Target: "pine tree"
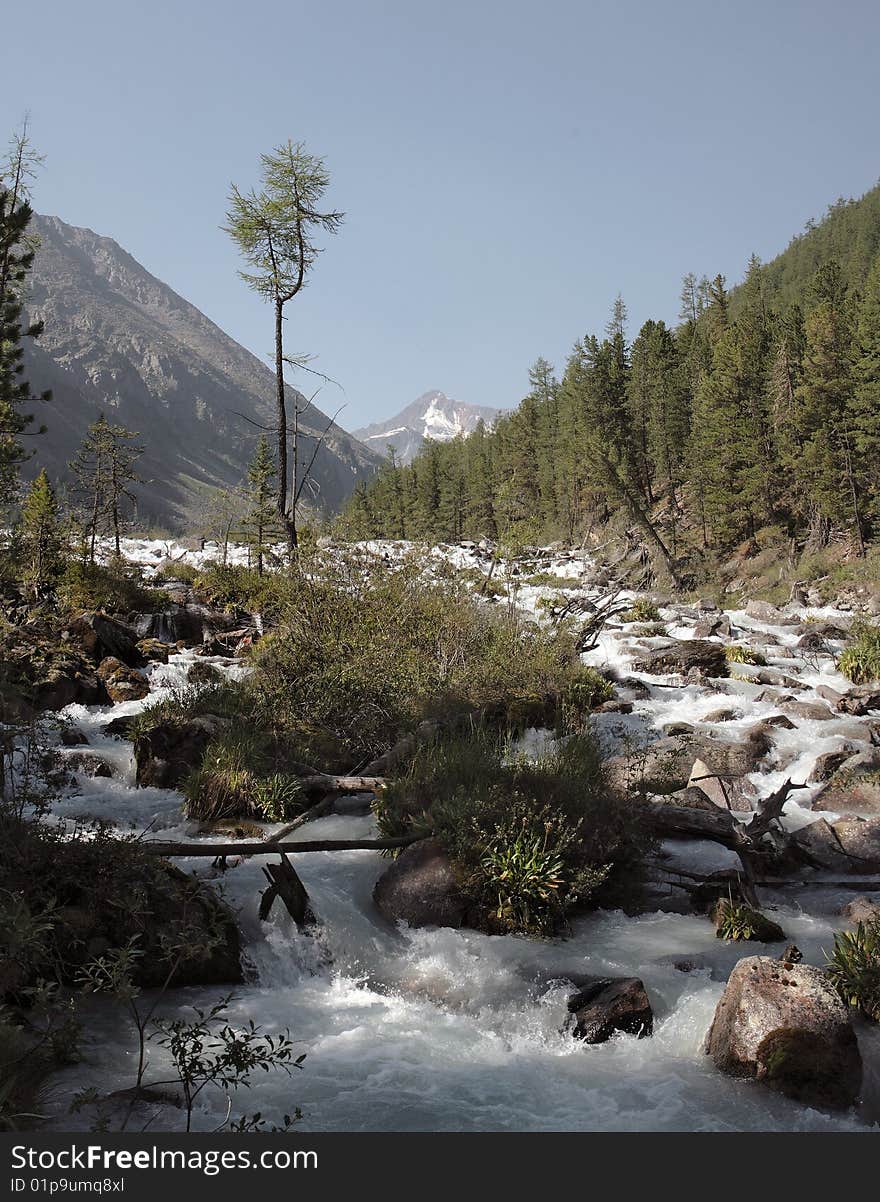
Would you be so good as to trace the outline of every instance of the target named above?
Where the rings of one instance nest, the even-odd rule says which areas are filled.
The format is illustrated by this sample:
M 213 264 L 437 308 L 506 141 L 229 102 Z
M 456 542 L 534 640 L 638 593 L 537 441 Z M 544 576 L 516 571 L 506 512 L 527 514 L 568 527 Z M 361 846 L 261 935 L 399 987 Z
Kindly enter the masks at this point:
M 867 279 L 858 311 L 854 373 L 855 389 L 852 408 L 853 414 L 853 435 L 855 451 L 863 465 L 869 492 L 869 505 L 875 531 L 880 527 L 880 257 L 878 257 Z
M 23 581 L 37 592 L 55 577 L 61 565 L 62 542 L 57 499 L 44 468 L 35 479 L 22 505 L 21 518 L 21 536 Z
M 248 468 L 247 476 L 248 488 L 248 509 L 244 524 L 244 533 L 248 546 L 251 563 L 255 564 L 258 575 L 263 576 L 265 560 L 279 534 L 279 526 L 277 515 L 275 481 L 276 469 L 266 436 L 261 434 L 255 454 Z
M 50 390 L 35 395 L 24 376 L 23 338 L 36 339 L 43 331 L 42 321 L 26 321 L 24 317 L 23 292 L 34 260 L 34 244 L 27 232 L 33 213 L 27 197 L 26 180 L 36 159 L 30 152 L 25 130 L 16 140 L 8 164 L 0 170 L 0 505 L 7 505 L 15 494 L 20 464 L 30 457 L 20 439 L 28 434 L 45 431 L 45 425 L 37 431 L 29 430 L 34 416 L 26 410 L 35 403 L 52 399 Z
M 810 509 L 812 532 L 820 544 L 826 543 L 833 528 L 849 527 L 862 554 L 865 549 L 859 498 L 859 487 L 856 471 L 853 403 L 852 338 L 844 314 L 826 299 L 810 312 L 806 322 L 802 380 L 796 391 L 794 428 L 800 451 L 793 465 L 793 471 Z
M 308 152 L 302 143 L 288 142 L 261 156 L 262 189 L 243 194 L 234 184 L 231 189 L 225 230 L 237 244 L 250 270 L 239 273 L 244 282 L 272 305 L 274 313 L 277 434 L 277 514 L 285 529 L 291 550 L 297 546 L 297 503 L 304 481 L 299 481 L 298 444 L 300 409 L 294 401 L 292 460 L 292 482 L 288 483 L 288 416 L 283 364 L 292 360 L 284 354 L 283 329 L 285 306 L 301 291 L 320 251 L 316 234 L 337 232 L 344 215 L 336 211 L 318 211 L 329 184 L 329 175 L 322 159 Z

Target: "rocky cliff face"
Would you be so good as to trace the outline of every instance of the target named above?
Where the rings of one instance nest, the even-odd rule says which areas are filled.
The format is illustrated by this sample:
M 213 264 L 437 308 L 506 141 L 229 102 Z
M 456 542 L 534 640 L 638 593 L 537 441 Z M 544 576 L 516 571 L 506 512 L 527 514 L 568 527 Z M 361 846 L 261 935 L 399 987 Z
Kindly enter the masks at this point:
M 139 464 L 138 520 L 182 529 L 215 489 L 240 483 L 260 432 L 247 419 L 269 426 L 274 418 L 274 376 L 265 364 L 229 337 L 196 308 L 150 274 L 113 240 L 41 215 L 33 223 L 41 241 L 31 281 L 29 309 L 45 321 L 45 331 L 36 346 L 28 349 L 27 372 L 35 391 L 52 387 L 55 399 L 35 416 L 49 428 L 39 441 L 35 461 L 61 480 L 90 423 L 102 413 L 140 433 L 147 450 Z M 339 508 L 360 480 L 370 476 L 380 460 L 350 435 L 335 427 L 315 459 L 309 503 L 327 513 Z M 307 464 L 328 418 L 312 406 L 302 418 L 301 463 Z
M 502 410 L 485 406 L 478 406 L 450 399 L 441 391 L 432 391 L 424 394 L 393 417 L 384 422 L 374 424 L 355 431 L 355 436 L 374 452 L 386 455 L 390 445 L 394 448 L 398 462 L 405 464 L 411 462 L 427 440 L 448 441 L 458 436 L 472 433 L 481 419 L 489 429 Z

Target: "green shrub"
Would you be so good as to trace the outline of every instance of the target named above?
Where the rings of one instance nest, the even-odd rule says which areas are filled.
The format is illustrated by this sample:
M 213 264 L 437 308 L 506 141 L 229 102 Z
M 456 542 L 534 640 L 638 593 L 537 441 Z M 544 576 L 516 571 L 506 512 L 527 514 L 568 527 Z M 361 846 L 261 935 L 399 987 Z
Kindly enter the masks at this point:
M 170 603 L 170 596 L 162 590 L 146 587 L 138 568 L 126 562 L 118 562 L 106 566 L 92 563 L 69 562 L 64 570 L 58 592 L 60 604 L 69 609 L 94 610 L 100 609 L 111 613 L 153 612 L 166 608 Z
M 258 612 L 269 618 L 275 617 L 283 606 L 296 579 L 290 574 L 281 572 L 268 572 L 260 576 L 256 570 L 240 565 L 209 563 L 193 580 L 194 591 L 205 604 L 233 613 L 240 611 L 250 613 Z
M 612 699 L 614 695 L 614 686 L 594 668 L 586 666 L 579 668 L 566 688 L 563 698 L 563 713 L 566 726 L 573 730 L 583 730 L 589 713 L 605 702 Z
M 199 575 L 199 570 L 193 565 L 184 561 L 165 560 L 157 569 L 153 577 L 154 581 L 158 583 L 173 581 L 191 585 L 195 582 Z
M 849 644 L 840 655 L 838 662 L 838 670 L 855 684 L 865 684 L 880 679 L 880 626 L 860 619 L 852 625 Z
M 586 902 L 611 874 L 624 874 L 639 858 L 646 842 L 634 809 L 608 799 L 597 743 L 589 736 L 572 736 L 557 752 L 538 761 L 508 760 L 501 743 L 479 730 L 470 735 L 449 739 L 421 748 L 406 771 L 380 794 L 376 808 L 380 830 L 386 836 L 433 831 L 449 854 L 480 923 L 492 931 L 548 934 L 561 928 L 574 905 Z
M 834 948 L 826 967 L 830 980 L 846 1004 L 858 1008 L 871 1020 L 880 1022 L 880 919 L 873 919 L 865 923 L 859 923 L 855 931 L 842 931 L 835 934 Z
M 749 647 L 739 644 L 727 644 L 724 649 L 724 654 L 728 663 L 736 663 L 760 666 L 766 666 L 766 659 L 762 654 Z
M 624 622 L 633 622 L 652 623 L 661 621 L 661 614 L 656 604 L 646 597 L 641 597 L 636 599 L 631 608 L 620 615 L 620 620 Z
M 453 722 L 480 713 L 501 724 L 519 725 L 551 722 L 566 690 L 580 670 L 575 634 L 567 627 L 544 631 L 512 608 L 486 607 L 459 581 L 436 582 L 425 578 L 422 566 L 411 562 L 393 568 L 366 557 L 351 556 L 315 571 L 304 571 L 286 599 L 278 628 L 255 648 L 253 687 L 274 727 L 292 732 L 312 762 L 328 770 L 343 770 L 376 757 L 426 718 Z

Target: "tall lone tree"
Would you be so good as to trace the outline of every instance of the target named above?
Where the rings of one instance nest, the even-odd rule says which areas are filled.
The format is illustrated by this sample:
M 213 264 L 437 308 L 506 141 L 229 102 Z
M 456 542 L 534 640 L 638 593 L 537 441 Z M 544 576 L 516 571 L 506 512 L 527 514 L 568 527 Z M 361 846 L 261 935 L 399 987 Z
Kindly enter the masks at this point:
M 261 188 L 244 193 L 232 184 L 225 230 L 237 244 L 249 268 L 239 273 L 244 282 L 274 306 L 277 425 L 277 512 L 292 551 L 297 547 L 296 505 L 298 494 L 298 408 L 294 416 L 292 459 L 292 484 L 288 479 L 288 421 L 283 370 L 285 361 L 283 327 L 285 306 L 301 291 L 320 251 L 316 238 L 321 233 L 335 233 L 344 218 L 341 212 L 322 210 L 322 201 L 330 179 L 322 159 L 307 152 L 303 143 L 288 142 L 261 157 Z
M 20 440 L 26 434 L 34 416 L 25 411 L 33 402 L 51 400 L 51 391 L 34 394 L 24 376 L 23 338 L 37 338 L 44 328 L 41 321 L 27 321 L 24 317 L 23 294 L 34 257 L 34 239 L 27 231 L 33 214 L 28 198 L 27 182 L 39 160 L 30 150 L 26 128 L 15 138 L 8 161 L 0 166 L 0 506 L 12 501 L 17 486 L 19 465 L 29 457 Z

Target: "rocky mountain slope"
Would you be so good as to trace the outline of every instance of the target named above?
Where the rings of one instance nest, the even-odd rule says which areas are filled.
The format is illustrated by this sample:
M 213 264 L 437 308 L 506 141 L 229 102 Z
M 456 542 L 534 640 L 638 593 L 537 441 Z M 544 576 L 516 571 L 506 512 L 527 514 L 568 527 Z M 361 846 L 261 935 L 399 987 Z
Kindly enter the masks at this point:
M 209 500 L 212 490 L 240 483 L 260 432 L 251 422 L 272 424 L 274 377 L 268 366 L 229 337 L 203 314 L 143 268 L 113 240 L 43 215 L 33 221 L 40 242 L 31 282 L 30 310 L 45 321 L 45 333 L 30 351 L 26 369 L 34 390 L 52 388 L 55 398 L 36 415 L 49 429 L 39 440 L 31 470 L 44 465 L 54 478 L 65 480 L 68 466 L 90 423 L 102 413 L 138 432 L 148 448 L 140 463 L 141 483 L 137 485 L 138 521 L 181 529 Z M 311 504 L 327 513 L 339 508 L 360 480 L 372 474 L 380 460 L 347 433 L 335 427 L 314 461 Z M 328 418 L 312 406 L 304 413 L 300 457 L 307 464 Z
M 480 420 L 490 427 L 502 410 L 485 406 L 473 405 L 450 399 L 441 391 L 430 391 L 422 395 L 393 417 L 383 422 L 373 424 L 355 431 L 355 436 L 373 451 L 386 456 L 389 445 L 394 448 L 399 463 L 410 463 L 427 440 L 448 441 L 457 436 L 472 433 Z

